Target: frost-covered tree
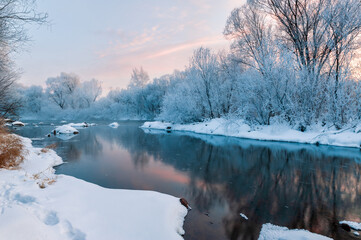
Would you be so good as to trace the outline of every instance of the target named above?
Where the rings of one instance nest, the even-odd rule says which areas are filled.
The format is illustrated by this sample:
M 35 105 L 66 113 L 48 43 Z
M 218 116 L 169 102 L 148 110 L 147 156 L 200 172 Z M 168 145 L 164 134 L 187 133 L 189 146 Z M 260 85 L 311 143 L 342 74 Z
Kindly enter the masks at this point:
M 79 77 L 73 74 L 63 73 L 59 75 L 61 76 L 48 78 L 46 82 L 47 88 L 47 92 L 48 94 L 50 99 L 62 109 L 64 109 L 69 106 L 74 108 L 75 107 L 75 103 L 74 94 L 76 90 L 80 83 Z
M 148 83 L 150 79 L 148 73 L 141 67 L 140 69 L 136 68 L 134 68 L 132 73 L 130 82 L 128 86 L 128 88 L 138 88 L 143 87 Z
M 236 8 L 229 17 L 224 33 L 232 42 L 231 49 L 234 61 L 243 64 L 246 72 L 239 79 L 241 91 L 245 88 L 243 103 L 244 107 L 240 108 L 244 118 L 252 119 L 261 124 L 269 124 L 272 118 L 303 126 L 319 121 L 326 122 L 332 121 L 338 128 L 347 122 L 346 118 L 341 116 L 345 111 L 337 112 L 341 109 L 348 109 L 340 101 L 339 94 L 349 99 L 346 95 L 356 95 L 352 92 L 341 87 L 352 85 L 348 67 L 353 52 L 359 47 L 358 43 L 361 27 L 360 22 L 361 14 L 360 1 L 348 0 L 343 1 L 339 0 L 254 0 L 240 8 Z M 351 83 L 345 84 L 346 79 Z
M 78 103 L 78 106 L 87 107 L 89 108 L 94 102 L 98 99 L 102 92 L 101 82 L 95 79 L 91 79 L 93 80 L 82 82 L 80 85 L 77 89 L 76 94 L 77 94 L 75 98 Z
M 235 88 L 233 87 L 234 81 L 233 76 L 234 72 L 231 73 L 231 66 L 224 62 L 221 65 L 222 54 L 213 54 L 210 49 L 201 47 L 195 50 L 190 62 L 189 67 L 183 72 L 176 72 L 170 80 L 170 86 L 164 98 L 162 114 L 160 115 L 160 119 L 182 122 L 202 121 L 202 120 L 220 117 L 229 113 L 230 107 L 230 100 L 232 92 Z M 228 68 L 230 75 L 222 74 L 222 68 Z
M 25 103 L 24 101 L 25 106 L 24 107 L 34 113 L 38 113 L 40 112 L 42 108 L 42 104 L 44 103 L 44 97 L 43 88 L 40 86 L 31 86 L 24 91 L 24 97 Z

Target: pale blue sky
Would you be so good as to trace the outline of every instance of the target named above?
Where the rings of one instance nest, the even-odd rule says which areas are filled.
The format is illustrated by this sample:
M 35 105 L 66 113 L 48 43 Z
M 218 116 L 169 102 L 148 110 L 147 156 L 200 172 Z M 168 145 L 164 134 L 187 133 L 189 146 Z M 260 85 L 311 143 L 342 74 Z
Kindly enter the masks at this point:
M 109 88 L 125 87 L 128 83 L 132 68 L 142 66 L 149 73 L 151 78 L 170 73 L 175 69 L 182 69 L 186 66 L 194 48 L 204 46 L 219 49 L 228 47 L 228 43 L 221 34 L 232 8 L 242 5 L 243 0 L 135 0 L 131 1 L 115 0 L 38 0 L 38 10 L 49 13 L 50 26 L 31 27 L 29 33 L 33 41 L 26 47 L 27 51 L 16 56 L 16 64 L 23 72 L 20 82 L 26 85 L 44 85 L 47 77 L 56 76 L 63 72 L 70 72 L 78 74 L 84 80 L 95 78 L 102 81 L 106 92 Z

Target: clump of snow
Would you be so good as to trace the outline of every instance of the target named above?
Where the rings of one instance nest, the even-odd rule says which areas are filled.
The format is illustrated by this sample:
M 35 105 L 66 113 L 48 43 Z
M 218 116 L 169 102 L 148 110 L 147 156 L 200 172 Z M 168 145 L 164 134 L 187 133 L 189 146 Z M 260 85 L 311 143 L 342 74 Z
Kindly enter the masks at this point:
M 44 140 L 44 138 L 29 138 L 33 141 L 39 141 Z
M 69 126 L 74 127 L 77 128 L 75 127 L 81 128 L 85 128 L 90 126 L 88 123 L 84 122 L 80 123 L 72 123 L 66 124 Z
M 114 122 L 108 125 L 110 126 L 108 127 L 117 128 L 119 127 L 119 124 L 116 122 Z
M 312 233 L 306 230 L 294 229 L 290 230 L 287 228 L 274 225 L 267 223 L 268 224 L 263 224 L 258 240 L 281 240 L 279 239 L 286 240 L 330 240 L 332 239 L 318 234 Z
M 60 126 L 56 128 L 55 129 L 56 133 L 59 134 L 77 134 L 80 132 L 77 129 L 69 125 L 62 125 L 64 126 Z
M 180 131 L 194 132 L 194 133 L 218 135 L 228 136 L 244 138 L 259 140 L 278 141 L 304 143 L 330 145 L 348 147 L 355 147 L 360 148 L 361 140 L 361 132 L 357 133 L 354 128 L 339 130 L 330 130 L 320 127 L 315 126 L 306 132 L 303 132 L 293 129 L 289 125 L 276 124 L 268 126 L 259 126 L 253 129 L 242 120 L 232 120 L 221 118 L 213 119 L 205 122 L 189 124 L 175 124 L 157 121 L 153 122 L 145 122 L 141 128 L 154 129 Z
M 23 139 L 24 147 L 26 152 L 24 161 L 18 170 L 10 170 L 0 169 L 0 233 L 1 239 L 21 240 L 26 239 L 58 240 L 63 239 L 91 240 L 106 239 L 142 239 L 179 240 L 183 239 L 180 234 L 184 234 L 182 224 L 187 213 L 187 209 L 181 205 L 178 198 L 151 191 L 139 191 L 112 189 L 108 189 L 65 175 L 55 175 L 53 166 L 61 164 L 62 160 L 53 150 L 43 151 L 38 148 L 32 148 L 30 139 Z
M 22 122 L 20 121 L 16 121 L 12 123 L 12 126 L 22 127 L 26 125 Z
M 240 212 L 240 216 L 246 220 L 248 220 L 248 218 L 245 214 L 241 213 Z
M 351 221 L 341 221 L 338 223 L 342 224 L 346 224 L 352 228 L 352 229 L 357 230 L 361 230 L 361 223 L 359 223 Z

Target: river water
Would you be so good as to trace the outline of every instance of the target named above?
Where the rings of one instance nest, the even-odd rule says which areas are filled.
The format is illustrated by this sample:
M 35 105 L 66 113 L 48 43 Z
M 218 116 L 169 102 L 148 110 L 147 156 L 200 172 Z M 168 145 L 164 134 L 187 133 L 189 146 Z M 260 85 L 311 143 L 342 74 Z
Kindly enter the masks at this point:
M 66 163 L 56 168 L 56 173 L 70 175 L 107 188 L 124 189 L 151 190 L 186 198 L 192 207 L 186 218 L 184 226 L 186 232 L 184 239 L 189 240 L 236 239 L 257 239 L 263 223 L 269 223 L 290 228 L 301 228 L 337 239 L 346 238 L 337 222 L 343 220 L 352 220 L 361 222 L 361 154 L 359 149 L 259 141 L 187 133 L 146 130 L 139 128 L 141 122 L 120 122 L 120 126 L 115 129 L 108 126 L 108 123 L 98 121 L 98 125 L 80 130 L 79 134 L 70 139 L 61 139 L 53 136 L 49 138 L 45 136 L 54 128 L 49 122 L 35 125 L 31 122 L 23 128 L 13 129 L 16 133 L 33 139 L 33 146 L 43 147 L 53 143 L 58 143 L 56 151 Z M 246 214 L 248 220 L 241 217 L 240 213 Z

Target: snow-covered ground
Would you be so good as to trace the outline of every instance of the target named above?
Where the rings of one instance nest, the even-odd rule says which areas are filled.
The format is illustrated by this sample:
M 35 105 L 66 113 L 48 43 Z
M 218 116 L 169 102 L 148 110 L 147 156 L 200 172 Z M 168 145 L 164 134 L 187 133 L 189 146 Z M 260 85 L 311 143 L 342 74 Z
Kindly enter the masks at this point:
M 321 127 L 315 126 L 304 132 L 293 129 L 289 126 L 285 125 L 281 125 L 259 126 L 253 129 L 241 120 L 229 120 L 220 118 L 218 119 L 214 119 L 206 122 L 189 124 L 175 124 L 157 121 L 151 122 L 145 122 L 142 127 L 146 129 L 156 129 L 178 131 L 184 131 L 205 134 L 220 135 L 244 138 L 260 140 L 306 143 L 316 144 L 317 143 L 327 145 L 350 147 L 360 147 L 361 141 L 361 125 L 340 130 L 327 129 Z
M 108 239 L 162 239 L 166 240 L 175 239 L 183 239 L 180 234 L 184 234 L 183 225 L 184 218 L 187 213 L 187 209 L 181 205 L 178 198 L 164 194 L 150 191 L 139 191 L 108 189 L 65 175 L 55 175 L 53 167 L 62 163 L 62 159 L 52 150 L 48 149 L 44 150 L 32 147 L 31 140 L 23 138 L 26 155 L 24 161 L 18 170 L 10 170 L 0 169 L 0 239 L 24 240 L 41 239 L 47 240 L 66 239 L 78 240 L 87 239 L 91 240 Z
M 263 225 L 258 240 L 281 240 L 279 239 L 286 240 L 331 240 L 331 238 L 330 238 L 304 230 L 294 229 L 290 230 L 287 228 L 274 225 L 268 223 Z

